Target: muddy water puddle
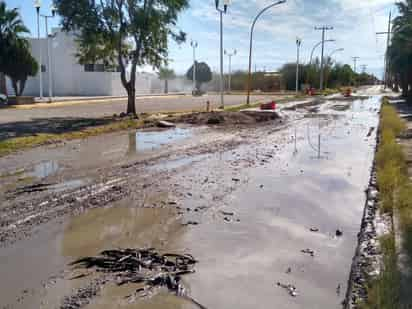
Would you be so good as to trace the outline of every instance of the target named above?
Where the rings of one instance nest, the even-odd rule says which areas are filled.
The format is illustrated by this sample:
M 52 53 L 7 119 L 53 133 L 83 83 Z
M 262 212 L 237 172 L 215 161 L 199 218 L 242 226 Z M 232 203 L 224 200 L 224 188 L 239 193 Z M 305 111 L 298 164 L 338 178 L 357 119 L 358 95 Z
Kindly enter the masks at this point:
M 154 150 L 159 148 L 188 138 L 192 136 L 192 130 L 185 128 L 176 128 L 172 129 L 165 130 L 147 131 L 138 131 L 135 133 L 129 133 L 129 153 L 138 153 L 144 151 L 150 150 Z
M 171 250 L 184 252 L 184 248 L 180 246 L 179 241 L 183 232 L 182 226 L 174 211 L 169 208 L 146 208 L 134 207 L 127 201 L 122 201 L 110 208 L 99 208 L 88 211 L 65 222 L 57 220 L 49 223 L 32 237 L 7 248 L 2 248 L 0 252 L 0 272 L 10 280 L 1 282 L 0 297 L 2 305 L 9 305 L 13 308 L 58 308 L 63 297 L 71 294 L 74 288 L 79 288 L 88 282 L 88 278 L 80 280 L 67 280 L 77 273 L 70 271 L 69 262 L 84 256 L 94 255 L 104 250 L 114 248 L 155 247 L 165 251 Z M 128 290 L 126 289 L 115 289 L 107 294 L 109 296 L 113 294 L 120 295 Z M 43 289 L 43 285 L 48 285 L 47 289 Z
M 15 288 L 26 275 L 39 276 L 29 268 L 22 276 L 18 264 L 22 262 L 32 265 L 52 264 L 50 260 L 57 261 L 56 271 L 67 269 L 66 262 L 81 256 L 94 256 L 104 249 L 153 246 L 160 250 L 191 253 L 199 261 L 195 273 L 184 279 L 190 295 L 208 309 L 292 308 L 340 308 L 344 295 L 364 204 L 364 190 L 373 156 L 375 131 L 368 137 L 369 128 L 377 126 L 378 97 L 343 111 L 334 111 L 342 116 L 329 119 L 304 119 L 279 132 L 262 134 L 252 144 L 198 158 L 181 157 L 166 164 L 162 168 L 172 171 L 163 186 L 163 193 L 148 197 L 145 206 L 161 205 L 161 208 L 139 208 L 128 200 L 116 203 L 110 208 L 93 209 L 60 225 L 53 225 L 57 231 L 49 230 L 57 236 L 38 240 L 45 246 L 40 257 L 15 262 L 12 257 L 16 255 L 24 256 L 24 247 L 1 253 L 4 263 L 0 264 L 0 270 L 7 268 L 10 274 L 17 273 Z M 133 286 L 118 287 L 110 283 L 86 308 L 197 308 L 183 300 L 165 292 L 129 304 L 124 297 L 134 290 Z M 64 276 L 44 292 L 26 298 L 51 304 L 81 285 L 85 281 L 70 281 Z M 14 304 L 17 293 L 5 286 L 0 294 Z M 297 297 L 292 297 L 285 289 L 278 287 L 277 282 L 297 286 Z M 162 201 L 175 200 L 185 213 L 179 215 L 176 207 Z M 34 242 L 30 247 L 34 255 L 39 250 Z M 38 272 L 52 274 L 54 270 L 38 269 Z M 336 237 L 336 229 L 344 231 L 342 236 Z M 181 225 L 190 221 L 199 222 L 195 225 Z M 301 251 L 313 251 L 313 257 Z M 321 148 L 316 148 L 319 135 Z M 20 308 L 32 308 L 28 305 Z

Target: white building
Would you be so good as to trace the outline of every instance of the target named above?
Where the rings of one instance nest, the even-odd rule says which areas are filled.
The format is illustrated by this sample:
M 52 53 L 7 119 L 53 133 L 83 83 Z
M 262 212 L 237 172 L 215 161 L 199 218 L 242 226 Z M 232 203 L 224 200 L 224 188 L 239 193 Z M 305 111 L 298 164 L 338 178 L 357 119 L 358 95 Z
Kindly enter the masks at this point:
M 57 29 L 53 29 L 50 39 L 50 47 L 52 82 L 52 92 L 53 96 L 125 96 L 126 92 L 121 82 L 120 76 L 120 72 L 110 72 L 104 69 L 104 65 L 97 64 L 83 65 L 79 64 L 76 57 L 77 46 L 73 36 Z M 32 56 L 39 62 L 40 49 L 42 57 L 42 68 L 43 96 L 49 96 L 49 73 L 47 40 L 44 38 L 39 39 L 29 39 Z M 136 94 L 161 93 L 163 90 L 163 82 L 158 79 L 156 74 L 150 73 L 139 73 L 136 77 Z M 23 94 L 30 96 L 39 96 L 40 92 L 40 69 L 37 76 L 28 78 Z M 191 82 L 180 79 L 169 81 L 169 92 L 176 92 L 191 91 Z M 7 84 L 9 95 L 14 93 L 9 80 Z

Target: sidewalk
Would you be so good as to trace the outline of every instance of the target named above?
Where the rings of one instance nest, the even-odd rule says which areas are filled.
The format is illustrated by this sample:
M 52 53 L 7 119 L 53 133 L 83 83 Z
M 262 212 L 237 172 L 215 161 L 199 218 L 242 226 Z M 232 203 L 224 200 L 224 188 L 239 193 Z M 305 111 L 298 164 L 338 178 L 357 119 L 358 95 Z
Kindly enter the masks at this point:
M 103 101 L 107 100 L 120 99 L 127 99 L 127 98 L 126 94 L 125 96 L 65 96 L 53 97 L 52 96 L 51 101 L 49 97 L 42 97 L 44 98 L 36 97 L 35 99 L 35 103 L 56 103 L 60 102 L 83 101 L 97 101 L 101 100 Z M 147 98 L 156 97 L 169 96 L 182 95 L 186 95 L 190 93 L 178 92 L 170 92 L 166 94 L 161 93 L 157 94 L 158 93 L 152 94 L 137 94 L 136 97 L 138 98 L 142 98 L 149 97 Z

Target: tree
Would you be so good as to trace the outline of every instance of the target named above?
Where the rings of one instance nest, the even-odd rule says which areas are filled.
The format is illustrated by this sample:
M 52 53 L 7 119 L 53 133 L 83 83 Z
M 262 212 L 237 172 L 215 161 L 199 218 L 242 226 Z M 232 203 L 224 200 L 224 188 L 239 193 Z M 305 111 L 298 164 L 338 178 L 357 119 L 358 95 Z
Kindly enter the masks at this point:
M 210 82 L 212 79 L 212 73 L 210 68 L 207 63 L 203 62 L 199 62 L 195 61 L 196 67 L 196 90 L 200 90 L 202 82 L 203 83 Z M 186 74 L 186 78 L 189 80 L 193 81 L 193 64 L 189 69 Z
M 355 81 L 359 76 L 352 69 L 348 64 L 343 65 L 338 63 L 334 63 L 330 58 L 326 58 L 324 70 L 325 86 L 334 88 L 353 85 Z M 311 64 L 302 65 L 300 68 L 301 75 L 300 76 L 299 83 L 305 83 L 311 85 L 311 87 L 318 88 L 320 84 L 320 62 L 318 58 Z M 283 82 L 287 90 L 295 90 L 296 84 L 296 63 L 287 63 L 280 70 Z M 362 82 L 374 81 L 375 77 L 368 75 L 362 75 Z
M 162 67 L 159 69 L 158 76 L 160 80 L 164 80 L 164 93 L 167 94 L 168 92 L 168 81 L 175 78 L 176 77 L 175 73 L 173 69 L 169 69 L 166 67 Z
M 29 49 L 27 41 L 19 39 L 12 42 L 14 43 L 6 48 L 6 54 L 9 60 L 3 64 L 3 69 L 5 74 L 10 77 L 16 96 L 20 96 L 23 93 L 28 76 L 35 76 L 38 71 L 38 65 L 36 60 L 32 56 Z
M 10 59 L 7 55 L 8 50 L 11 45 L 18 39 L 22 39 L 21 36 L 25 34 L 29 33 L 29 31 L 24 25 L 19 15 L 18 9 L 16 8 L 8 10 L 4 1 L 0 1 L 0 63 L 0 93 L 7 93 L 5 77 L 4 66 Z
M 391 44 L 388 53 L 387 58 L 389 70 L 388 71 L 388 81 L 390 85 L 394 85 L 396 89 L 398 84 L 400 84 L 403 96 L 412 97 L 412 0 L 407 0 L 402 2 L 397 3 L 399 14 L 394 20 L 393 25 L 393 33 Z
M 295 90 L 296 88 L 296 63 L 285 63 L 287 64 L 283 65 L 280 71 L 282 78 L 282 82 L 284 86 L 287 90 Z M 300 73 L 299 78 L 299 85 L 306 82 L 305 81 L 304 75 L 305 66 L 300 64 L 299 69 Z
M 128 94 L 127 114 L 136 115 L 135 97 L 136 66 L 149 65 L 158 68 L 167 62 L 169 37 L 180 43 L 185 41 L 185 33 L 175 30 L 178 14 L 188 7 L 188 0 L 102 0 L 98 1 L 80 0 L 75 1 L 69 0 L 56 0 L 55 3 L 62 18 L 63 30 L 75 32 L 79 44 L 78 57 L 80 63 L 100 61 L 108 63 L 117 62 L 120 69 L 121 82 Z M 130 67 L 130 76 L 127 80 L 126 68 Z

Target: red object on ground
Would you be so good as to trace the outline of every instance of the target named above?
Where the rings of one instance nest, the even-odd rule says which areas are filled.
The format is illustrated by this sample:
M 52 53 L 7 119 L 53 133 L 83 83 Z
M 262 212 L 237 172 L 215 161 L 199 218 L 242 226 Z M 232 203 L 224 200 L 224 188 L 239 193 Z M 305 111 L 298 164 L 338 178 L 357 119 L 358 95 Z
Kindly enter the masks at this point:
M 316 95 L 316 90 L 313 88 L 307 88 L 306 91 L 307 95 L 312 96 Z
M 346 97 L 350 97 L 352 93 L 351 88 L 347 88 L 344 95 Z
M 276 108 L 276 104 L 273 100 L 272 102 L 266 103 L 261 104 L 260 109 L 263 110 L 275 110 Z

